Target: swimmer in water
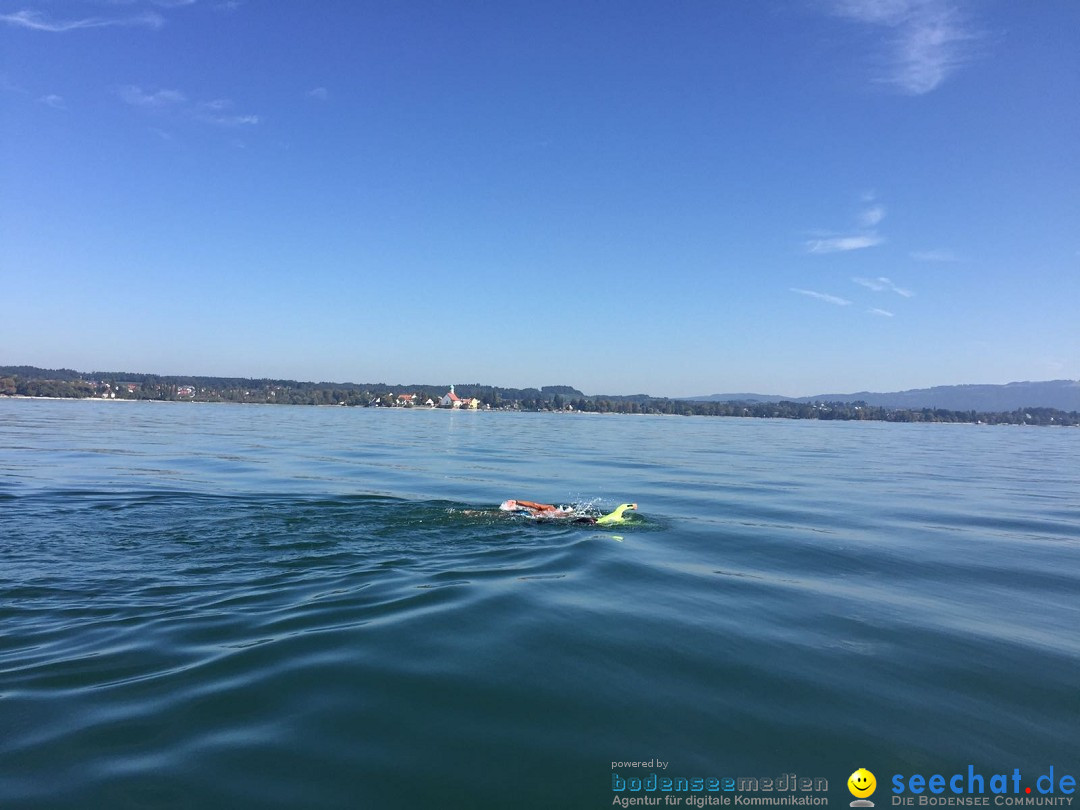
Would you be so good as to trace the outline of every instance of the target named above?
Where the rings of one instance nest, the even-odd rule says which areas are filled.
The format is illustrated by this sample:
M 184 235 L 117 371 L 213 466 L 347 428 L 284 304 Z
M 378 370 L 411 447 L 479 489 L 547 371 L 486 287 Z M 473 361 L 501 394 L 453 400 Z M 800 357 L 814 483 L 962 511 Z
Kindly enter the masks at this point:
M 638 508 L 636 503 L 623 503 L 610 513 L 598 516 L 580 514 L 571 506 L 561 506 L 511 498 L 499 505 L 499 511 L 525 516 L 540 520 L 566 520 L 570 523 L 592 525 L 612 525 L 626 522 L 629 518 L 624 513 Z M 466 510 L 464 514 L 474 515 L 485 513 L 478 510 Z
M 570 516 L 573 512 L 572 508 L 523 500 L 510 499 L 502 503 L 499 507 L 500 511 L 524 514 L 534 517 L 549 517 L 554 518 Z

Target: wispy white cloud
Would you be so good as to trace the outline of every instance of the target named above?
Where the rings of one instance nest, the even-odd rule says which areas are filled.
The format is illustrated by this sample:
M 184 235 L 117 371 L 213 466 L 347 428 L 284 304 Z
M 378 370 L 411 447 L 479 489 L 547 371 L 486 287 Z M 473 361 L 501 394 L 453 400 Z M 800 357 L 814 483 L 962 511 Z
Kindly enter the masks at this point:
M 193 115 L 197 120 L 221 126 L 233 127 L 259 124 L 260 119 L 258 115 L 246 114 L 237 114 L 232 111 L 234 106 L 233 102 L 228 99 L 217 99 L 201 103 L 194 108 Z
M 259 124 L 261 119 L 258 115 L 246 114 L 234 114 L 222 115 L 202 114 L 197 116 L 197 120 L 207 123 L 225 127 L 232 127 L 251 126 Z
M 972 58 L 972 42 L 979 38 L 979 34 L 969 23 L 953 0 L 830 0 L 833 14 L 858 23 L 888 28 L 890 35 L 886 40 L 886 51 L 881 57 L 885 67 L 879 80 L 911 95 L 921 95 L 932 91 Z
M 855 283 L 875 291 L 882 291 L 886 289 L 886 285 L 878 281 L 859 277 L 855 277 L 851 279 Z
M 187 100 L 185 95 L 179 91 L 163 89 L 152 93 L 144 92 L 140 86 L 131 85 L 120 89 L 119 94 L 122 99 L 129 104 L 142 107 L 159 108 L 184 104 Z
M 863 228 L 874 228 L 885 218 L 885 210 L 883 206 L 879 205 L 874 205 L 861 212 L 859 219 Z
M 836 13 L 862 22 L 882 24 L 893 24 L 904 17 L 910 4 L 910 0 L 834 0 L 834 8 Z
M 83 29 L 120 26 L 125 27 L 144 27 L 156 29 L 164 26 L 164 18 L 156 12 L 146 12 L 134 15 L 121 17 L 87 17 L 76 19 L 57 20 L 48 17 L 40 12 L 32 10 L 22 10 L 12 13 L 0 14 L 0 21 L 16 27 L 55 33 L 60 33 Z
M 890 282 L 891 288 L 890 286 L 891 291 L 903 297 L 909 298 L 914 296 L 916 294 L 912 291 L 895 285 Z
M 130 105 L 179 118 L 225 127 L 240 127 L 260 124 L 260 116 L 253 114 L 240 114 L 233 111 L 234 103 L 229 99 L 221 98 L 203 102 L 191 102 L 182 91 L 163 89 L 150 93 L 138 86 L 133 85 L 121 88 L 118 92 L 121 99 Z
M 327 101 L 329 97 L 329 93 L 326 87 L 317 87 L 309 91 L 308 91 L 306 95 L 311 98 L 321 101 Z
M 54 109 L 61 110 L 67 110 L 66 105 L 63 98 L 56 94 L 49 94 L 39 98 L 38 101 Z
M 851 280 L 857 284 L 878 292 L 885 291 L 893 292 L 904 297 L 913 297 L 914 293 L 912 291 L 899 287 L 887 277 L 879 277 L 875 279 L 870 279 L 859 277 L 855 277 Z
M 817 238 L 809 240 L 804 243 L 806 251 L 812 254 L 827 254 L 865 249 L 879 245 L 886 240 L 875 230 L 885 217 L 886 213 L 884 206 L 876 202 L 876 194 L 868 192 L 862 195 L 863 209 L 859 212 L 857 220 L 859 227 L 856 233 L 840 234 L 826 232 Z
M 867 310 L 869 313 L 884 317 L 890 318 L 894 317 L 894 313 L 888 311 L 883 309 L 877 308 L 871 308 Z
M 790 291 L 832 304 L 839 306 L 849 306 L 852 302 L 846 299 L 832 295 L 815 291 L 791 287 Z
M 910 253 L 911 258 L 918 261 L 927 262 L 949 263 L 963 261 L 955 252 L 948 250 L 929 250 L 927 251 L 914 251 Z
M 832 237 L 810 240 L 805 243 L 807 252 L 814 254 L 826 254 L 864 249 L 881 244 L 885 240 L 875 233 Z
M 893 73 L 888 80 L 909 94 L 922 95 L 935 89 L 953 72 L 969 59 L 965 44 L 977 37 L 964 30 L 958 12 L 946 6 L 917 16 L 914 22 L 905 26 L 898 39 Z

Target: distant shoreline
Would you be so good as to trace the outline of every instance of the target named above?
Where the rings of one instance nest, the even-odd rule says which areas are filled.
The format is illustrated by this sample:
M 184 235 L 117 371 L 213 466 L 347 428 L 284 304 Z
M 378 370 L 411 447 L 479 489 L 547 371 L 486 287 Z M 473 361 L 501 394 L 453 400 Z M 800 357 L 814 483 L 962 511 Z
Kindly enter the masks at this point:
M 153 401 L 151 400 L 142 400 L 127 398 L 83 397 L 69 397 L 10 394 L 0 394 L 0 399 L 40 400 L 61 401 L 91 401 L 114 402 L 126 402 Z
M 843 413 L 833 413 L 833 408 L 847 407 L 844 403 L 814 406 L 809 414 L 802 412 L 796 403 L 749 404 L 732 408 L 741 412 L 711 413 L 680 412 L 672 413 L 647 409 L 629 410 L 619 409 L 593 410 L 507 407 L 470 409 L 420 406 L 361 406 L 338 403 L 290 403 L 286 402 L 189 399 L 156 399 L 132 397 L 106 397 L 98 396 L 66 397 L 42 395 L 0 394 L 0 399 L 51 401 L 177 403 L 212 405 L 298 405 L 329 408 L 361 407 L 391 411 L 490 413 L 560 413 L 568 416 L 585 415 L 692 416 L 828 422 L 877 422 L 919 424 L 943 424 L 1004 425 L 1039 427 L 1080 427 L 1080 414 L 1063 412 L 1052 409 L 1028 409 L 1032 412 L 976 413 L 924 409 L 928 413 L 901 409 L 886 409 L 857 406 Z
M 495 410 L 526 412 L 606 413 L 767 418 L 831 421 L 933 422 L 1080 426 L 1079 383 L 1065 380 L 1040 383 L 1016 383 L 1003 386 L 956 386 L 905 392 L 923 399 L 908 397 L 900 404 L 881 401 L 885 394 L 840 395 L 818 398 L 782 399 L 775 398 L 755 399 L 749 393 L 738 399 L 687 400 L 645 395 L 587 395 L 572 386 L 556 385 L 519 389 L 474 384 L 414 385 L 362 384 L 197 376 L 165 376 L 127 372 L 93 372 L 88 374 L 70 369 L 44 369 L 31 366 L 0 366 L 0 395 L 30 398 L 138 401 L 184 401 L 421 409 L 436 403 L 448 409 Z M 1026 404 L 1025 399 L 1066 403 L 1070 409 Z M 973 392 L 963 408 L 954 395 L 960 389 Z M 1000 407 L 974 407 L 978 401 Z M 957 403 L 952 407 L 941 407 L 943 400 Z

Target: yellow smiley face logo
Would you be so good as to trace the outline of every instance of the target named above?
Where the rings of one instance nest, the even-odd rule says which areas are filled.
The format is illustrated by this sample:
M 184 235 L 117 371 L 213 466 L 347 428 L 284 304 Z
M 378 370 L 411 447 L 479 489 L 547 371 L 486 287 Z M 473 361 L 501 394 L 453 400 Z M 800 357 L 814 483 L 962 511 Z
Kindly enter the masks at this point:
M 876 778 L 871 772 L 864 768 L 858 768 L 848 779 L 848 788 L 852 795 L 858 798 L 865 798 L 873 794 L 876 788 Z

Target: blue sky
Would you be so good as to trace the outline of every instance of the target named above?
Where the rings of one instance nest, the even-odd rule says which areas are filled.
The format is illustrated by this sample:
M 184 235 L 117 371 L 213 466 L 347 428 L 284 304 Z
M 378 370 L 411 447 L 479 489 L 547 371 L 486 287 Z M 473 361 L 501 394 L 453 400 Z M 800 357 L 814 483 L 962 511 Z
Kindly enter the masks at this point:
M 793 395 L 1080 377 L 1080 7 L 1074 0 L 770 0 L 530 2 L 224 2 L 220 0 L 0 0 L 0 364 L 338 381 L 573 385 L 588 393 L 645 393 L 674 396 L 745 391 Z

